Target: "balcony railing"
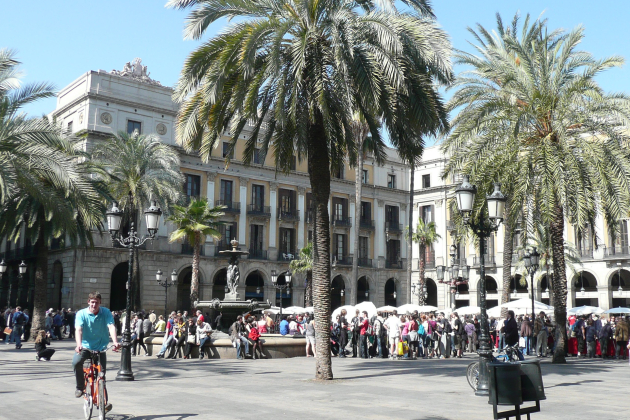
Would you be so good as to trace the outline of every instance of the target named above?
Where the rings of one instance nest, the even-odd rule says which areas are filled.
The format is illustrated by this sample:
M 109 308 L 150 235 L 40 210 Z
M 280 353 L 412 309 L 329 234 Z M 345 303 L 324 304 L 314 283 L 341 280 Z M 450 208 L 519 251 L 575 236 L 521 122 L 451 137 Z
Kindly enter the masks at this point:
M 488 255 L 484 255 L 484 265 L 487 266 L 496 266 L 496 258 L 494 255 L 490 256 Z M 473 266 L 477 267 L 478 266 L 480 265 L 480 257 L 478 256 L 474 256 L 473 259 Z
M 613 247 L 605 247 L 604 250 L 604 257 L 607 258 L 628 258 L 630 255 L 630 247 L 626 246 L 615 246 Z
M 359 223 L 361 228 L 370 229 L 374 229 L 374 220 L 366 219 L 361 218 Z
M 436 263 L 435 256 L 435 251 L 430 251 L 425 253 L 425 269 L 430 268 L 435 268 Z M 419 269 L 420 265 L 421 260 L 419 258 L 418 260 L 418 267 Z
M 249 249 L 248 251 L 249 253 L 247 258 L 253 260 L 268 260 L 268 252 L 267 250 L 257 249 Z
M 288 221 L 292 222 L 293 221 L 300 221 L 299 210 L 291 210 L 287 211 L 286 208 L 284 211 L 282 208 L 278 208 L 277 211 L 278 216 L 278 220 Z
M 334 255 L 331 259 L 333 262 L 333 264 L 340 265 L 344 265 L 351 266 L 353 263 L 353 259 L 352 257 L 344 256 L 340 258 L 338 256 Z
M 236 202 L 223 200 L 217 200 L 216 204 L 217 206 L 221 205 L 226 207 L 223 211 L 223 212 L 228 213 L 240 213 L 240 202 Z
M 391 233 L 398 233 L 402 232 L 403 228 L 403 225 L 396 222 L 391 222 L 387 221 L 385 224 L 385 229 Z
M 403 263 L 402 260 L 398 260 L 394 261 L 386 259 L 385 262 L 385 268 L 390 269 L 403 269 L 405 268 Z
M 288 262 L 299 257 L 297 253 L 294 251 L 290 252 L 278 252 L 278 254 L 277 261 L 281 261 Z
M 591 248 L 580 248 L 582 249 L 578 249 L 578 253 L 581 259 L 592 259 L 594 258 L 593 253 L 593 249 Z
M 250 204 L 247 208 L 247 214 L 252 215 L 263 216 L 270 217 L 271 215 L 270 206 L 262 206 L 254 204 Z
M 352 218 L 350 217 L 345 217 L 341 215 L 335 215 L 332 220 L 334 226 L 347 227 L 351 227 L 352 225 Z
M 193 255 L 194 253 L 194 247 L 187 243 L 182 243 L 181 248 L 181 254 L 189 255 Z M 205 255 L 204 248 L 204 246 L 200 246 L 200 255 L 203 256 Z
M 373 267 L 372 263 L 372 259 L 366 258 L 358 258 L 358 266 L 363 267 L 369 267 L 369 268 Z

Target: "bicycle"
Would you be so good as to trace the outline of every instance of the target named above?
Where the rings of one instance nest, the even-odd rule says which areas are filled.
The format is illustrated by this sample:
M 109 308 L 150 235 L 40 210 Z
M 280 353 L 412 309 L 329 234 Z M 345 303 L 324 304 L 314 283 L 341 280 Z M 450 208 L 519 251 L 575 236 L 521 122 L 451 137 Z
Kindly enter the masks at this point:
M 96 406 L 99 412 L 99 420 L 105 420 L 106 416 L 107 395 L 105 383 L 105 372 L 102 371 L 100 360 L 100 351 L 85 350 L 91 352 L 91 359 L 84 361 L 84 376 L 85 380 L 84 403 L 84 415 L 86 420 L 91 419 L 93 407 Z M 105 352 L 115 346 L 110 344 L 104 351 Z
M 504 363 L 515 362 L 523 360 L 522 348 L 517 345 L 511 346 L 507 346 L 502 350 L 499 353 L 496 357 L 492 356 L 492 362 L 502 362 Z M 466 377 L 469 384 L 474 391 L 477 391 L 479 379 L 479 362 L 477 361 L 468 365 L 467 370 Z

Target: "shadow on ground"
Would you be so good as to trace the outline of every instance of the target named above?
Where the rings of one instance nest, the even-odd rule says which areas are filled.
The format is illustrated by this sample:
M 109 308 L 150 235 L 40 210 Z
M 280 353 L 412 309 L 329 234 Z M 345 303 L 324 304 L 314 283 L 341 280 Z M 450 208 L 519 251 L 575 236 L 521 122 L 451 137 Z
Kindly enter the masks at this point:
M 108 415 L 108 418 L 112 420 L 154 420 L 159 419 L 178 420 L 182 420 L 186 419 L 190 417 L 195 417 L 199 414 L 174 414 L 154 415 L 140 416 L 121 414 L 114 414 L 112 415 Z

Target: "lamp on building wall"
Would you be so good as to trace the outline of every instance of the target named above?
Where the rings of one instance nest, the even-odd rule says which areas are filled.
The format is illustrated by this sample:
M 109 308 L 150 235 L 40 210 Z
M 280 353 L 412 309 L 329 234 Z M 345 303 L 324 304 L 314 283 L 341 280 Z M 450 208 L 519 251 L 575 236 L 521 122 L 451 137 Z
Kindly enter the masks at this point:
M 479 292 L 481 315 L 481 333 L 479 339 L 480 344 L 478 352 L 479 356 L 479 377 L 476 395 L 485 396 L 489 395 L 489 372 L 488 365 L 492 358 L 492 348 L 490 344 L 490 339 L 487 314 L 486 283 L 484 252 L 486 241 L 498 228 L 503 219 L 504 212 L 507 199 L 500 191 L 500 184 L 495 183 L 493 193 L 486 197 L 487 214 L 482 207 L 477 217 L 472 217 L 477 188 L 469 182 L 469 176 L 464 176 L 463 181 L 455 191 L 456 202 L 464 223 L 468 226 L 479 240 L 479 267 L 480 273 Z

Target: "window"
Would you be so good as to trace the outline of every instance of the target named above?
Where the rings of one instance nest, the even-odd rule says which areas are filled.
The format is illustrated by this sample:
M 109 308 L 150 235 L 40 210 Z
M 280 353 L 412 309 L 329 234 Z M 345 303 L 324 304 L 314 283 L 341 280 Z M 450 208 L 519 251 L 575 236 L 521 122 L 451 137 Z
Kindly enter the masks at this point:
M 342 165 L 338 167 L 334 174 L 334 177 L 338 179 L 344 179 L 345 177 L 345 167 Z
M 253 164 L 262 164 L 264 163 L 261 155 L 261 151 L 260 148 L 256 148 L 254 151 L 252 161 Z
M 388 188 L 395 189 L 396 187 L 396 176 L 392 174 L 388 174 L 387 181 L 387 186 Z
M 228 206 L 229 209 L 232 205 L 233 199 L 233 181 L 221 179 L 220 184 L 220 199 L 222 204 Z
M 265 189 L 263 185 L 252 185 L 252 202 L 253 210 L 256 211 L 262 212 L 264 207 L 265 200 L 264 199 Z
M 222 157 L 225 158 L 234 159 L 234 151 L 232 150 L 229 142 L 223 142 L 222 147 Z
M 236 239 L 237 237 L 237 223 L 228 223 L 230 224 L 220 225 L 219 229 L 221 233 L 221 241 L 222 243 L 227 245 L 232 239 Z
M 433 218 L 433 212 L 434 214 L 433 207 L 435 206 L 429 205 L 427 206 L 422 206 L 421 209 L 422 219 L 425 224 L 427 224 L 434 221 Z
M 283 189 L 279 189 L 280 207 L 281 214 L 290 214 L 294 213 L 295 209 L 295 191 L 291 190 Z
M 186 178 L 185 187 L 185 191 L 186 195 L 190 198 L 194 197 L 195 198 L 199 198 L 200 194 L 200 185 L 201 177 L 196 175 L 185 174 Z
M 391 240 L 387 241 L 387 260 L 392 263 L 397 263 L 400 259 L 400 241 L 398 240 Z
M 422 175 L 422 188 L 430 188 L 430 174 L 424 174 L 426 175 Z
M 250 249 L 254 251 L 263 251 L 263 233 L 264 225 L 250 225 Z
M 361 202 L 361 219 L 367 221 L 371 221 L 371 203 L 367 202 Z
M 346 235 L 342 234 L 335 234 L 335 252 L 334 256 L 336 257 L 337 261 L 343 260 L 346 254 Z
M 399 210 L 397 206 L 391 206 L 387 205 L 385 206 L 386 216 L 386 221 L 391 223 L 394 224 L 398 224 L 399 218 Z
M 495 235 L 493 232 L 486 240 L 484 244 L 484 256 L 488 257 L 489 255 L 490 257 L 494 256 L 494 241 Z
M 295 252 L 294 246 L 295 242 L 295 229 L 280 228 L 280 252 L 283 254 L 294 254 Z
M 347 199 L 342 198 L 338 197 L 333 197 L 333 203 L 332 201 L 333 209 L 333 220 L 337 221 L 344 220 L 348 217 L 347 212 Z
M 367 259 L 368 258 L 369 248 L 368 249 L 369 243 L 369 238 L 364 236 L 360 236 L 359 239 L 359 258 L 363 259 Z
M 363 168 L 362 177 L 362 183 L 364 184 L 368 184 L 369 182 L 369 175 L 368 170 L 364 169 Z
M 291 159 L 290 166 L 290 170 L 296 171 L 296 156 L 292 156 Z
M 308 230 L 307 238 L 307 242 L 310 243 L 314 242 L 313 241 L 313 232 L 312 230 Z
M 127 125 L 127 133 L 132 135 L 135 131 L 139 134 L 143 133 L 142 132 L 141 128 L 142 124 L 141 122 L 130 120 L 128 120 Z
M 67 127 L 67 132 L 71 134 L 73 131 L 73 122 L 71 121 L 72 122 L 68 122 Z

